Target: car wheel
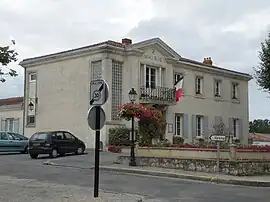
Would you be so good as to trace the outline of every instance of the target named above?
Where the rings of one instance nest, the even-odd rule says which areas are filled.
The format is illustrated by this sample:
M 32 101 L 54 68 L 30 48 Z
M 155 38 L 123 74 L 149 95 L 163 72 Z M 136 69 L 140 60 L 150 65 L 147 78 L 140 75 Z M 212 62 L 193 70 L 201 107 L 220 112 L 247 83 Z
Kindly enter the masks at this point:
M 24 154 L 28 154 L 28 146 L 26 146 L 24 150 Z
M 84 153 L 85 148 L 81 146 L 79 146 L 76 151 L 75 153 L 78 155 L 80 155 Z
M 58 150 L 55 148 L 51 151 L 50 156 L 50 157 L 55 158 L 58 156 Z
M 30 157 L 33 159 L 37 159 L 38 155 L 39 154 L 30 154 Z

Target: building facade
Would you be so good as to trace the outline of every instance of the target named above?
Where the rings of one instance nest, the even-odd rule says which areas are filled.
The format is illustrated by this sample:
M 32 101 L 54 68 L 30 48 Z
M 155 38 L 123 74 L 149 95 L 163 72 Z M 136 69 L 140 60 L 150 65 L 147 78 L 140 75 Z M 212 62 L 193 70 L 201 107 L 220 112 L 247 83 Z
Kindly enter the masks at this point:
M 25 134 L 31 134 L 37 131 L 60 130 L 69 130 L 86 142 L 88 147 L 94 147 L 94 132 L 88 126 L 86 118 L 90 100 L 90 80 L 104 78 L 109 86 L 110 93 L 108 102 L 103 106 L 106 116 L 105 125 L 101 132 L 101 139 L 105 145 L 108 140 L 108 128 L 131 124 L 117 117 L 119 105 L 129 102 L 128 93 L 131 88 L 135 88 L 138 94 L 138 102 L 146 105 L 153 106 L 163 110 L 167 123 L 166 138 L 171 141 L 174 135 L 182 136 L 187 142 L 197 138 L 208 138 L 214 125 L 222 121 L 231 132 L 235 138 L 247 144 L 248 140 L 248 120 L 249 116 L 248 105 L 248 82 L 252 77 L 247 74 L 221 68 L 213 65 L 211 59 L 207 58 L 202 62 L 193 61 L 182 57 L 159 38 L 155 38 L 132 44 L 131 39 L 123 39 L 122 43 L 108 41 L 81 48 L 24 60 L 19 64 L 25 68 L 25 103 L 24 107 L 25 129 Z M 184 74 L 183 95 L 179 103 L 175 103 L 174 90 L 174 82 Z
M 23 134 L 23 106 L 24 108 L 23 101 L 23 97 L 11 97 L 13 98 L 0 99 L 0 121 L 1 119 L 0 131 L 5 131 L 19 133 Z

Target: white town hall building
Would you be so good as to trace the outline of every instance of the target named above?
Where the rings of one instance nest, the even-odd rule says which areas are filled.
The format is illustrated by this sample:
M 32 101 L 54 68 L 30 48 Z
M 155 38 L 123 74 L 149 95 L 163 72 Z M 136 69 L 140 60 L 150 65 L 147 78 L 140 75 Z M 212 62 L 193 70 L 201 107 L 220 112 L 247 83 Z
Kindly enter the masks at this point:
M 25 68 L 24 115 L 24 135 L 29 136 L 37 131 L 62 130 L 68 130 L 86 142 L 88 148 L 94 147 L 94 133 L 87 124 L 87 112 L 90 106 L 90 80 L 104 78 L 108 84 L 110 93 L 108 102 L 103 106 L 106 116 L 105 125 L 101 132 L 101 139 L 105 145 L 108 140 L 108 129 L 128 123 L 117 116 L 119 105 L 129 102 L 128 93 L 134 87 L 138 94 L 137 102 L 156 106 L 164 110 L 167 123 L 166 138 L 172 141 L 173 135 L 182 136 L 187 141 L 197 138 L 207 138 L 211 132 L 214 124 L 222 120 L 233 134 L 235 138 L 247 144 L 248 140 L 249 115 L 248 106 L 248 82 L 252 77 L 247 74 L 221 68 L 213 65 L 211 59 L 207 58 L 202 62 L 193 61 L 182 57 L 159 38 L 155 38 L 132 44 L 131 39 L 123 39 L 121 43 L 109 41 L 71 50 L 23 60 L 20 65 Z M 180 102 L 176 105 L 173 90 L 175 80 L 185 74 L 183 85 L 183 93 Z M 28 107 L 31 102 L 32 110 Z

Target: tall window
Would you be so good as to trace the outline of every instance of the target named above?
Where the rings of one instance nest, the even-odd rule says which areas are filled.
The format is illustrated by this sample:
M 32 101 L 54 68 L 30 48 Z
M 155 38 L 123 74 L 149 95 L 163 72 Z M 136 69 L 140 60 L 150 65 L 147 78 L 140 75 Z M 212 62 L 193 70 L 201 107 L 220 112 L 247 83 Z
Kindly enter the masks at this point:
M 202 92 L 203 78 L 201 77 L 196 77 L 195 88 L 196 94 L 202 94 Z
M 203 116 L 196 116 L 196 135 L 197 137 L 201 137 L 203 133 Z
M 36 121 L 35 119 L 35 115 L 28 115 L 27 118 L 27 125 L 30 126 L 34 126 Z
M 176 114 L 175 117 L 175 135 L 180 136 L 182 136 L 183 128 L 183 116 L 180 114 Z
M 149 88 L 153 89 L 156 88 L 156 84 L 157 74 L 156 76 L 157 72 L 157 69 L 153 67 L 148 67 L 147 65 L 146 70 L 146 87 Z
M 220 97 L 221 95 L 220 90 L 221 92 L 221 81 L 219 80 L 215 80 L 214 83 L 214 96 L 216 97 Z
M 232 99 L 238 99 L 238 84 L 237 83 L 233 83 L 232 86 Z
M 122 103 L 122 73 L 122 67 L 123 63 L 118 61 L 114 61 L 113 59 L 112 64 L 112 84 L 111 88 L 112 96 L 112 107 L 111 116 L 112 120 L 120 120 L 120 118 L 116 115 L 118 115 L 118 111 L 119 107 Z
M 29 82 L 35 82 L 36 80 L 36 73 L 30 73 L 29 76 Z
M 235 137 L 239 137 L 239 119 L 233 119 L 233 136 Z
M 102 78 L 102 61 L 100 60 L 98 61 L 93 61 L 91 64 L 91 80 L 103 79 Z

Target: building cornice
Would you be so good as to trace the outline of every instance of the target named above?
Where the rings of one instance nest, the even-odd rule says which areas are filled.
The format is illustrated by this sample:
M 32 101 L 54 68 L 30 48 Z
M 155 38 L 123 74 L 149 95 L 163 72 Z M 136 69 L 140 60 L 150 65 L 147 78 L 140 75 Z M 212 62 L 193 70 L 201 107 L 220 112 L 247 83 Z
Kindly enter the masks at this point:
M 45 56 L 29 59 L 24 60 L 18 64 L 25 68 L 37 66 L 52 63 L 59 62 L 65 60 L 74 59 L 76 58 L 89 56 L 93 54 L 104 53 L 113 53 L 123 55 L 132 55 L 139 56 L 143 54 L 144 52 L 140 50 L 132 49 L 127 49 L 122 47 L 118 47 L 111 45 L 107 44 L 103 44 L 94 47 L 77 49 L 69 51 L 62 52 Z
M 166 58 L 166 62 L 176 66 L 183 64 L 181 65 L 185 65 L 186 68 L 188 68 L 199 71 L 203 72 L 210 73 L 222 76 L 225 76 L 242 80 L 244 80 L 248 81 L 252 79 L 252 76 L 246 73 L 239 72 L 215 66 L 209 65 L 201 64 L 200 65 L 198 61 L 196 65 L 195 62 L 193 62 L 177 60 L 173 58 Z

